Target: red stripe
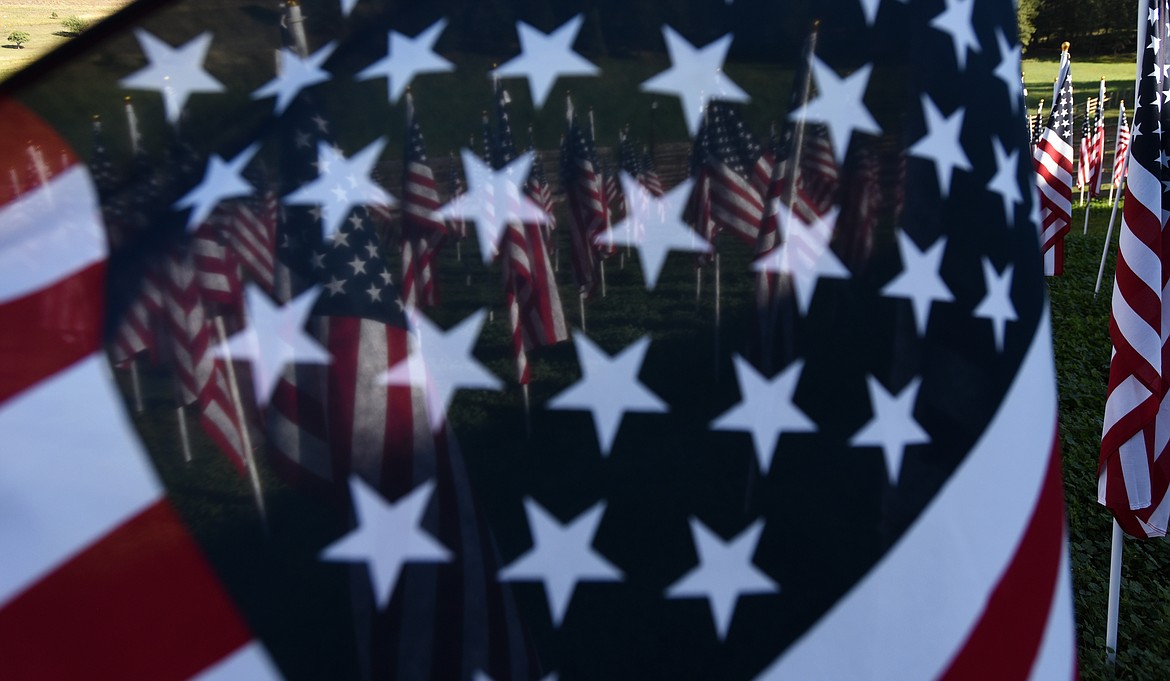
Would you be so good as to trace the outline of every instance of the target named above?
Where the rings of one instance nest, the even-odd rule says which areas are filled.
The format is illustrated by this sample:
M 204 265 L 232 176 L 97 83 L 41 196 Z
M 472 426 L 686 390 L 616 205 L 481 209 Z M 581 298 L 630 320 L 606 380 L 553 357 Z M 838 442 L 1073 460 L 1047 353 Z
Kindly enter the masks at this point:
M 105 301 L 106 265 L 104 261 L 88 267 L 36 293 L 0 305 L 0 356 L 6 359 L 0 366 L 0 404 L 21 391 L 100 349 Z
M 0 159 L 4 159 L 8 169 L 16 174 L 18 187 L 13 187 L 6 176 L 0 184 L 0 205 L 6 204 L 32 188 L 42 185 L 40 174 L 31 161 L 30 150 L 38 147 L 46 163 L 40 169 L 48 180 L 69 169 L 76 163 L 76 158 L 54 130 L 38 117 L 16 102 L 0 97 L 0 121 L 3 121 L 5 134 L 0 136 Z M 60 158 L 66 159 L 68 166 L 58 167 Z
M 1015 554 L 991 596 L 985 609 L 964 646 L 941 678 L 947 681 L 970 681 L 1028 679 L 1045 635 L 1050 610 L 1058 595 L 1055 591 L 1059 582 L 1064 533 L 1063 499 L 1058 442 L 1054 441 L 1044 485 L 1025 533 Z
M 55 679 L 185 679 L 215 663 L 251 640 L 248 630 L 169 504 L 161 500 L 24 592 L 0 612 L 0 654 L 6 679 L 45 681 Z

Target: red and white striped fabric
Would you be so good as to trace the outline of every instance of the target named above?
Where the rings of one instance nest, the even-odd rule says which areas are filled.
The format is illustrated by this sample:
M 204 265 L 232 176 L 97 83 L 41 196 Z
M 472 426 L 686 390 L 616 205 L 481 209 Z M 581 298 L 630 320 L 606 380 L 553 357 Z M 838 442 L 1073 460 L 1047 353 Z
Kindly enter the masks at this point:
M 402 259 L 403 271 L 401 294 L 403 302 L 407 307 L 433 307 L 439 303 L 436 275 L 438 249 L 447 230 L 445 223 L 437 214 L 440 202 L 432 168 L 428 163 L 420 127 L 414 113 L 412 96 L 408 92 L 407 99 L 409 112 L 407 150 L 401 203 L 402 215 L 403 253 Z
M 1105 81 L 1103 77 L 1100 82 L 1100 86 L 1095 115 L 1094 126 L 1090 141 L 1089 174 L 1086 186 L 1089 197 L 1097 197 L 1100 193 L 1103 176 L 1105 145 L 1105 129 L 1103 108 L 1105 101 Z
M 1121 527 L 1135 537 L 1165 536 L 1170 516 L 1167 495 L 1170 476 L 1167 436 L 1170 431 L 1170 404 L 1167 379 L 1170 368 L 1170 309 L 1167 286 L 1170 275 L 1170 241 L 1163 233 L 1165 209 L 1163 179 L 1170 179 L 1160 161 L 1170 149 L 1167 138 L 1157 134 L 1144 134 L 1133 137 L 1112 300 L 1110 335 L 1113 344 L 1099 466 L 1099 502 L 1110 508 Z M 1141 131 L 1156 131 L 1160 121 L 1161 75 L 1167 62 L 1165 24 L 1160 22 L 1148 26 L 1151 40 L 1138 46 L 1143 50 L 1133 123 Z M 1166 16 L 1166 1 L 1152 0 L 1149 4 L 1149 17 Z
M 213 348 L 219 341 L 214 326 L 202 299 L 196 270 L 190 256 L 176 253 L 166 259 L 164 283 L 165 316 L 166 326 L 171 343 L 171 359 L 182 405 L 199 403 L 202 427 L 241 474 L 245 474 L 247 457 L 251 455 L 246 448 L 242 422 L 242 407 L 233 399 L 227 373 L 222 361 L 215 358 Z
M 0 495 L 6 508 L 0 516 L 0 555 L 4 556 L 0 580 L 0 655 L 5 679 L 143 678 L 158 679 L 274 678 L 278 676 L 173 510 L 124 412 L 101 350 L 107 251 L 97 196 L 87 171 L 67 153 L 71 166 L 51 173 L 44 184 L 24 176 L 20 195 L 0 189 L 0 346 L 6 361 L 0 373 L 0 432 L 6 445 L 0 453 Z M 53 150 L 66 148 L 53 132 L 19 105 L 0 100 L 0 116 L 9 132 L 0 141 L 0 166 L 21 169 L 24 146 L 31 139 Z
M 268 189 L 259 198 L 252 200 L 240 200 L 231 202 L 229 208 L 217 210 L 212 217 L 227 236 L 230 247 L 244 272 L 269 295 L 275 295 L 276 270 L 275 245 L 279 206 L 277 194 Z
M 569 129 L 561 150 L 562 185 L 566 194 L 571 220 L 569 227 L 574 278 L 579 289 L 586 294 L 591 294 L 599 282 L 597 271 L 598 262 L 593 243 L 596 236 L 602 233 L 608 224 L 608 209 L 604 200 L 604 192 L 601 178 L 590 155 L 584 132 L 574 117 L 569 120 Z
M 1045 274 L 1051 276 L 1063 274 L 1064 264 L 1064 238 L 1071 226 L 1073 166 L 1072 125 L 1072 84 L 1068 51 L 1062 53 L 1060 69 L 1055 91 L 1056 95 L 1047 125 L 1034 151 L 1033 161 L 1040 198 L 1040 236 Z
M 1111 181 L 1115 190 L 1120 188 L 1121 184 L 1125 181 L 1126 169 L 1126 159 L 1130 143 L 1131 133 L 1126 116 L 1125 104 L 1123 100 L 1120 105 L 1117 131 L 1115 139 L 1115 151 Z
M 914 525 L 864 578 L 781 657 L 758 677 L 758 681 L 785 679 L 1075 679 L 1075 643 L 1056 428 L 1057 407 L 1050 322 L 1045 314 L 1022 365 L 987 431 Z M 1017 456 L 1020 451 L 1051 451 L 1052 456 Z M 987 489 L 995 489 L 995 503 L 987 503 Z
M 137 294 L 121 317 L 109 345 L 109 352 L 111 359 L 116 366 L 124 367 L 140 353 L 149 352 L 153 357 L 157 357 L 157 342 L 155 322 L 162 314 L 163 298 L 157 272 L 147 271 L 143 277 Z
M 220 309 L 230 313 L 235 317 L 242 308 L 241 267 L 234 250 L 229 247 L 223 231 L 215 224 L 209 221 L 200 226 L 193 235 L 192 248 L 198 284 L 204 301 L 218 305 Z

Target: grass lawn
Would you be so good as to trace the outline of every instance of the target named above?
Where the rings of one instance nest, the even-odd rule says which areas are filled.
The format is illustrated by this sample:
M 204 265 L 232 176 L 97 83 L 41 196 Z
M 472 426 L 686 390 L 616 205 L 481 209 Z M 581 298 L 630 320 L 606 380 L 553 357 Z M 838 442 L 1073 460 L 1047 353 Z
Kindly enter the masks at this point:
M 61 24 L 62 20 L 71 16 L 78 16 L 92 25 L 135 0 L 19 0 L 15 2 L 4 0 L 0 5 L 0 82 L 71 38 Z M 7 36 L 14 31 L 25 31 L 31 37 L 22 49 L 7 41 Z

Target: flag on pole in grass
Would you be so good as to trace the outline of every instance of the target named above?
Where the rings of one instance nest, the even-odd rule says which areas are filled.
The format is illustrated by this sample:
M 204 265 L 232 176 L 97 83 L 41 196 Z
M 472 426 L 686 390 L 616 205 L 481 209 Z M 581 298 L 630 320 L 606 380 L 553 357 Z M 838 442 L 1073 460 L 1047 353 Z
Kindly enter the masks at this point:
M 1077 179 L 1077 188 L 1083 190 L 1090 190 L 1093 162 L 1093 134 L 1094 128 L 1091 123 L 1092 117 L 1088 101 L 1086 101 L 1086 108 L 1081 129 L 1080 146 Z
M 734 104 L 714 99 L 708 106 L 693 152 L 694 163 L 698 177 L 697 183 L 704 188 L 707 194 L 700 202 L 706 207 L 699 207 L 697 215 L 710 214 L 709 228 L 703 235 L 711 242 L 719 232 L 725 231 L 754 247 L 759 234 L 764 212 L 763 197 L 752 181 L 757 163 L 763 150 L 748 130 Z
M 804 217 L 778 213 L 774 247 L 755 254 L 758 239 L 722 243 L 720 320 L 692 301 L 692 251 L 739 216 L 733 187 L 757 188 L 761 216 L 784 196 L 771 181 L 783 154 L 752 152 L 750 142 L 788 112 L 774 85 L 791 81 L 798 48 L 778 49 L 775 37 L 812 23 L 812 8 L 794 4 L 764 14 L 737 2 L 669 15 L 596 5 L 561 23 L 532 3 L 500 0 L 450 12 L 432 2 L 317 1 L 307 20 L 291 2 L 283 18 L 242 0 L 141 2 L 0 87 L 0 98 L 34 113 L 79 148 L 89 148 L 93 113 L 121 125 L 125 93 L 135 95 L 137 143 L 109 145 L 112 184 L 87 194 L 51 144 L 29 154 L 24 120 L 3 105 L 0 159 L 0 471 L 0 678 L 266 678 L 230 667 L 236 650 L 272 658 L 268 671 L 291 679 L 517 681 L 560 679 L 1074 679 L 1075 645 L 1056 438 L 1057 398 L 1031 167 L 1017 107 L 1018 73 L 995 66 L 995 45 L 1018 52 L 1009 4 L 881 2 L 859 10 L 854 0 L 817 5 L 822 39 L 804 61 L 816 78 L 804 104 L 828 150 L 818 171 L 791 163 L 789 188 L 803 189 Z M 146 409 L 126 419 L 127 377 L 100 354 L 149 276 L 161 294 L 168 257 L 192 253 L 188 210 L 208 211 L 218 245 L 236 257 L 247 304 L 231 344 L 251 412 L 266 427 L 254 461 L 269 485 L 267 534 L 245 487 L 197 428 L 191 464 L 179 457 L 168 363 L 141 372 Z M 526 348 L 524 334 L 564 339 L 570 330 L 544 314 L 556 283 L 542 278 L 537 185 L 508 172 L 510 127 L 556 117 L 522 94 L 467 142 L 491 88 L 482 54 L 516 55 L 507 70 L 522 92 L 591 95 L 598 122 L 652 123 L 662 196 L 621 175 L 632 219 L 608 219 L 597 154 L 571 117 L 565 148 L 569 182 L 559 232 L 612 229 L 642 266 L 609 272 L 608 293 L 569 342 Z M 431 148 L 456 149 L 467 191 L 439 215 L 459 214 L 477 233 L 488 262 L 470 262 L 430 318 L 406 305 L 374 211 L 402 220 L 408 87 Z M 766 364 L 750 352 L 756 274 L 788 280 L 795 313 L 781 319 Z M 222 219 L 269 196 L 253 250 L 273 249 L 272 296 L 262 292 L 267 253 L 249 259 Z M 255 147 L 254 157 L 203 175 L 172 170 L 171 134 L 190 147 L 198 169 Z M 532 371 L 526 391 L 515 384 L 517 338 Z M 571 66 L 605 47 L 599 74 Z M 283 26 L 298 48 L 272 58 Z M 721 94 L 737 100 L 714 136 Z M 690 195 L 705 197 L 696 225 L 687 224 Z M 555 139 L 537 134 L 537 152 L 549 154 Z M 688 176 L 688 148 L 706 172 Z M 199 205 L 176 210 L 176 192 Z
M 1071 221 L 1073 174 L 1073 96 L 1069 54 L 1066 48 L 1062 54 L 1049 117 L 1046 126 L 1035 147 L 1033 158 L 1040 203 L 1040 234 L 1045 274 L 1050 276 L 1064 274 L 1064 238 L 1070 229 Z
M 598 265 L 600 261 L 593 246 L 595 238 L 604 232 L 608 223 L 608 212 L 600 170 L 597 166 L 586 134 L 570 102 L 567 116 L 568 130 L 561 143 L 561 184 L 565 191 L 570 217 L 569 231 L 571 240 L 571 253 L 574 280 L 579 290 L 587 295 L 591 295 L 599 284 Z
M 1115 148 L 1111 181 L 1115 190 L 1120 190 L 1126 175 L 1126 160 L 1131 140 L 1131 134 L 1126 114 L 1124 100 L 1119 107 L 1118 125 L 1115 140 Z
M 1093 130 L 1090 141 L 1090 165 L 1087 183 L 1088 193 L 1091 198 L 1097 197 L 1100 193 L 1102 182 L 1104 162 L 1105 146 L 1104 106 L 1106 101 L 1105 94 L 1105 80 L 1103 77 L 1100 82 L 1099 93 L 1094 117 Z
M 413 95 L 409 90 L 406 94 L 407 110 L 407 142 L 403 176 L 402 219 L 403 274 L 401 287 L 404 304 L 410 307 L 430 308 L 438 305 L 438 257 L 448 229 L 436 212 L 440 205 L 439 197 L 432 169 L 428 161 L 420 124 L 413 100 Z
M 1132 139 L 1112 301 L 1110 332 L 1113 348 L 1111 360 L 1099 466 L 1099 502 L 1109 507 L 1121 527 L 1133 537 L 1165 536 L 1170 516 L 1167 490 L 1170 485 L 1170 463 L 1165 435 L 1170 426 L 1167 374 L 1170 368 L 1170 331 L 1165 320 L 1170 300 L 1166 299 L 1167 278 L 1170 273 L 1170 242 L 1162 232 L 1169 201 L 1165 190 L 1170 177 L 1165 165 L 1170 139 L 1164 131 L 1170 123 L 1170 114 L 1162 106 L 1166 66 L 1170 63 L 1165 46 L 1167 6 L 1165 0 L 1151 0 L 1141 16 L 1148 16 L 1146 44 L 1141 46 L 1133 115 L 1135 134 Z

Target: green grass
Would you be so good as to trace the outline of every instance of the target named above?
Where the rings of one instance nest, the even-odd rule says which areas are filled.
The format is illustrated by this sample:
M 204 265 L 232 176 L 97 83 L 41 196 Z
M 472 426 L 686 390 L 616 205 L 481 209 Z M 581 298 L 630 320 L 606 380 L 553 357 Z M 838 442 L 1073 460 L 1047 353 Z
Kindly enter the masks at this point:
M 1078 62 L 1074 52 L 1071 70 L 1073 79 L 1074 99 L 1077 104 L 1078 123 L 1084 111 L 1084 100 L 1089 97 L 1096 97 L 1099 90 L 1100 78 L 1105 77 L 1107 90 L 1107 119 L 1111 127 L 1116 118 L 1119 98 L 1127 102 L 1127 111 L 1132 112 L 1132 103 L 1136 70 L 1133 58 L 1121 59 L 1097 60 L 1090 62 Z M 1059 63 L 1057 59 L 1025 59 L 1022 63 L 1025 86 L 1028 91 L 1027 103 L 1029 112 L 1034 113 L 1040 100 L 1044 99 L 1046 113 L 1051 105 L 1053 84 L 1058 73 Z

